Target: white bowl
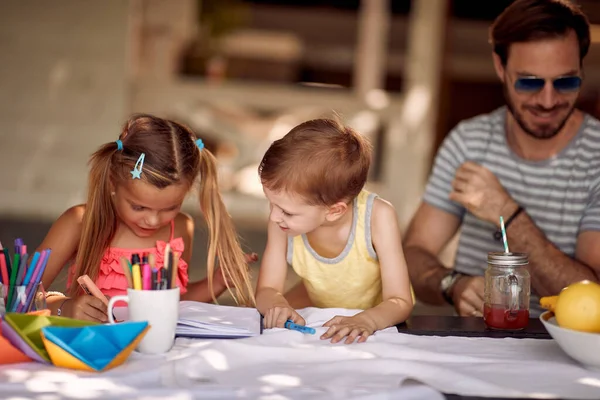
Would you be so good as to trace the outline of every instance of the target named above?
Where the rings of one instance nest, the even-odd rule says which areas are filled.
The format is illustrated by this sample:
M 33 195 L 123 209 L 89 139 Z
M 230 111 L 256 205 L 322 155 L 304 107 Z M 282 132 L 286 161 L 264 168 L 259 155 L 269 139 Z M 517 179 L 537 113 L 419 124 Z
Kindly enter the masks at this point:
M 564 352 L 572 358 L 586 366 L 596 369 L 600 369 L 600 352 L 597 350 L 600 349 L 600 333 L 590 333 L 577 331 L 561 327 L 557 323 L 554 314 L 550 311 L 546 311 L 540 315 L 540 319 L 548 332 Z

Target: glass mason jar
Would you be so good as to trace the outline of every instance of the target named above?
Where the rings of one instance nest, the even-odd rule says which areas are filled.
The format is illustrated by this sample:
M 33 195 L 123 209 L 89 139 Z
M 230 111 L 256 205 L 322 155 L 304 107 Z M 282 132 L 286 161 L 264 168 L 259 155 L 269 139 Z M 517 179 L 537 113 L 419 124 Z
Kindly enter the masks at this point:
M 485 274 L 484 305 L 484 321 L 488 328 L 503 330 L 516 330 L 523 329 L 528 325 L 529 317 L 530 287 L 530 275 L 527 269 L 528 257 L 526 253 L 489 252 L 488 257 L 488 264 Z

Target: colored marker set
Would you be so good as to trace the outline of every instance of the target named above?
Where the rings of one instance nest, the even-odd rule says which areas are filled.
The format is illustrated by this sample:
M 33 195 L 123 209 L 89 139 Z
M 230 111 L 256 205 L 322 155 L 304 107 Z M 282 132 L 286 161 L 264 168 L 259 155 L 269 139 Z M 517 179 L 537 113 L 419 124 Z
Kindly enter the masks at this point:
M 4 248 L 0 242 L 0 288 L 0 294 L 4 302 L 4 307 L 6 312 L 17 312 L 21 313 L 30 311 L 32 307 L 39 286 L 51 252 L 50 248 L 39 252 L 35 252 L 31 258 L 27 251 L 27 247 L 19 237 L 14 242 L 14 254 L 11 263 L 11 259 L 8 248 Z
M 142 255 L 141 260 L 139 254 L 133 254 L 130 261 L 125 257 L 121 257 L 120 262 L 128 282 L 129 287 L 135 290 L 166 290 L 176 287 L 176 280 L 178 268 L 179 254 L 172 251 L 168 243 L 165 248 L 163 264 L 163 267 L 156 267 L 155 254 Z

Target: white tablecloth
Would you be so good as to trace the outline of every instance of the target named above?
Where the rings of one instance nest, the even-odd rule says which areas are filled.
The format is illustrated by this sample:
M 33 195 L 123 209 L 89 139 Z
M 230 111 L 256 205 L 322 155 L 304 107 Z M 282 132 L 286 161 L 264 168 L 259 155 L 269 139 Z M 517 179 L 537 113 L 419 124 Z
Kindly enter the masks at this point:
M 375 399 L 399 398 L 408 399 L 443 399 L 441 392 L 473 396 L 590 399 L 600 399 L 600 372 L 586 369 L 567 357 L 553 340 L 473 338 L 415 336 L 391 331 L 379 332 L 365 343 L 351 345 L 331 344 L 318 338 L 325 328 L 317 328 L 317 335 L 306 335 L 293 331 L 279 329 L 269 330 L 259 337 L 236 340 L 202 340 L 178 339 L 172 351 L 162 356 L 147 356 L 136 353 L 122 366 L 104 373 L 85 373 L 55 368 L 34 363 L 0 367 L 0 397 L 37 398 L 43 394 L 54 394 L 47 399 L 146 398 L 188 399 L 201 397 L 207 399 L 253 398 L 262 399 L 344 399 L 348 398 Z M 354 311 L 306 309 L 301 311 L 310 325 L 317 327 L 335 314 L 350 314 Z

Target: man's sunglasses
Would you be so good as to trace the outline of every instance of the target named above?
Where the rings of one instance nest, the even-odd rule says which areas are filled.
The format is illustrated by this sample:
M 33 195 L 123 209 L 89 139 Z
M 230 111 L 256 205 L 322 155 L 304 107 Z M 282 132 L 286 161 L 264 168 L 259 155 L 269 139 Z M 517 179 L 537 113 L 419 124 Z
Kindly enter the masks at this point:
M 532 93 L 540 91 L 544 88 L 546 80 L 543 78 L 526 76 L 528 77 L 520 77 L 516 79 L 514 86 L 516 91 Z M 552 82 L 553 86 L 556 91 L 560 93 L 577 91 L 581 87 L 582 79 L 578 76 L 565 76 L 553 79 Z

